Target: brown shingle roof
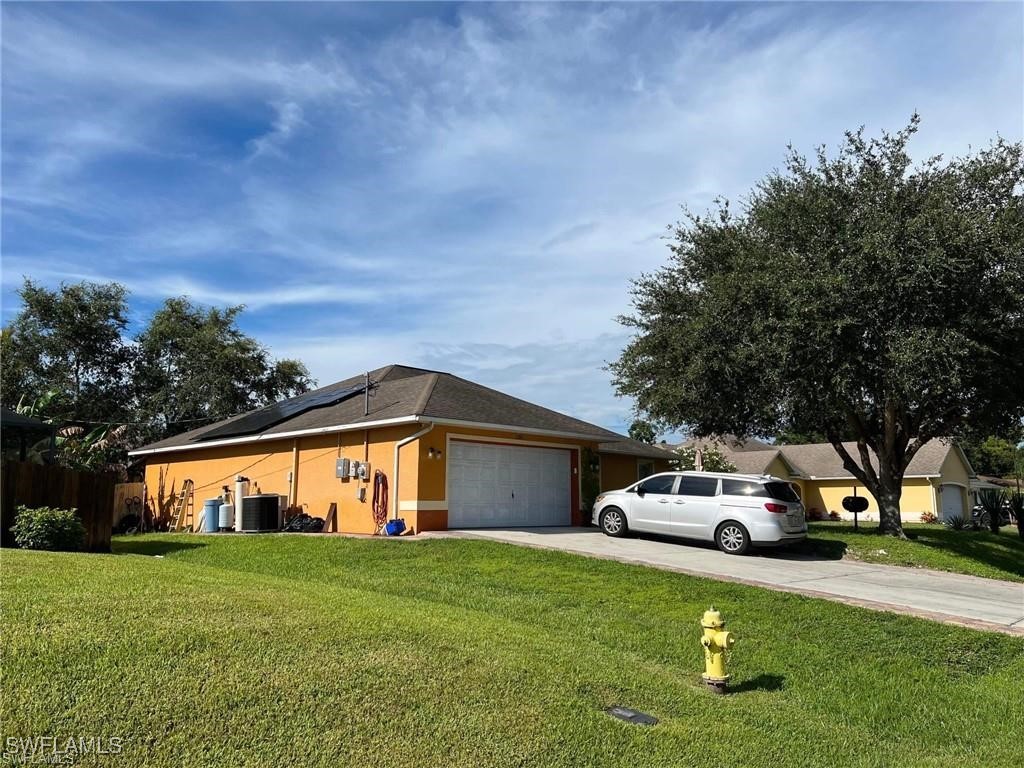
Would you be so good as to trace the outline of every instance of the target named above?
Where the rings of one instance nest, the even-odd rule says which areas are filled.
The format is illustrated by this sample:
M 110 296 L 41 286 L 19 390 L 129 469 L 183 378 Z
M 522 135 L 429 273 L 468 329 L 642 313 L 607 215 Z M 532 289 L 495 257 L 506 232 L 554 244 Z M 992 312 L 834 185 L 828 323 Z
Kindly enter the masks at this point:
M 830 443 L 791 445 L 779 446 L 781 450 L 790 463 L 808 477 L 817 478 L 844 478 L 852 476 L 843 466 L 839 455 Z M 941 438 L 929 441 L 915 454 L 905 472 L 905 476 L 937 476 L 941 474 L 941 467 L 949 452 L 953 447 L 952 443 Z M 846 450 L 859 465 L 860 459 L 856 441 L 842 443 Z M 877 458 L 872 457 L 872 463 L 877 469 Z
M 736 466 L 736 473 L 764 475 L 772 461 L 781 454 L 779 447 L 753 439 L 743 440 L 730 435 L 718 437 L 690 439 L 679 445 L 705 449 L 709 447 L 715 448 L 731 463 Z M 783 461 L 789 464 L 794 473 L 799 474 L 783 454 Z
M 598 448 L 600 453 L 634 456 L 642 458 L 650 458 L 670 460 L 674 460 L 678 458 L 673 452 L 629 438 L 624 438 L 619 440 L 601 443 Z
M 370 372 L 371 388 L 368 412 L 364 414 L 364 397 L 360 394 L 331 405 L 309 410 L 272 425 L 253 435 L 269 436 L 296 431 L 346 426 L 392 419 L 420 417 L 422 421 L 439 420 L 472 422 L 520 429 L 524 431 L 559 432 L 591 437 L 596 440 L 621 440 L 622 436 L 597 426 L 446 373 L 398 365 L 392 365 Z M 241 418 L 242 414 L 137 449 L 132 453 L 160 449 L 202 445 L 202 434 Z M 322 392 L 346 389 L 363 381 L 365 375 L 361 374 L 316 390 Z
M 699 447 L 715 446 L 736 467 L 738 473 L 763 474 L 774 458 L 780 454 L 796 475 L 812 478 L 847 478 L 853 476 L 843 467 L 841 458 L 830 443 L 781 445 L 773 445 L 752 439 L 742 440 L 731 436 L 690 439 L 680 445 Z M 906 471 L 906 476 L 937 476 L 941 474 L 941 467 L 953 444 L 942 438 L 929 441 L 916 453 Z M 856 443 L 851 441 L 843 444 L 854 460 L 860 463 L 859 454 Z M 877 468 L 877 458 L 873 462 Z

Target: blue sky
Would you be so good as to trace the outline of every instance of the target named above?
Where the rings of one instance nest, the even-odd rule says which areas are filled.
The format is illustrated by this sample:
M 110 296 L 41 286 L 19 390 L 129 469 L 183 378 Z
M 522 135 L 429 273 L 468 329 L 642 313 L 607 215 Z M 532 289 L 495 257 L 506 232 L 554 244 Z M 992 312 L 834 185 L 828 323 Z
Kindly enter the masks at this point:
M 300 357 L 322 384 L 393 361 L 442 369 L 616 429 L 629 424 L 632 404 L 615 398 L 604 366 L 628 339 L 614 318 L 628 309 L 629 278 L 657 268 L 668 254 L 663 236 L 683 205 L 701 212 L 717 194 L 736 198 L 782 161 L 787 142 L 805 150 L 836 142 L 847 128 L 899 129 L 916 108 L 924 122 L 912 148 L 920 155 L 960 153 L 997 135 L 1019 140 L 1024 132 L 1024 19 L 1021 4 L 472 4 L 5 4 L 2 9 L 2 316 L 6 322 L 17 309 L 15 292 L 25 274 L 50 285 L 82 279 L 117 280 L 130 287 L 133 316 L 140 324 L 165 296 L 185 294 L 204 304 L 247 304 L 242 325 L 280 356 Z

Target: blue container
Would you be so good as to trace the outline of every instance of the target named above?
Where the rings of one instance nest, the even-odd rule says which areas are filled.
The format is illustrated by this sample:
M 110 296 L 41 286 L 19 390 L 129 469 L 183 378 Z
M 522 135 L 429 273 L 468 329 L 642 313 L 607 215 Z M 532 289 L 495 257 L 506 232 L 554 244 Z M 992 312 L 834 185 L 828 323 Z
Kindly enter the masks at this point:
M 220 498 L 208 499 L 204 501 L 204 531 L 208 533 L 215 533 L 219 531 L 219 509 L 222 502 Z
M 392 536 L 400 535 L 406 528 L 403 518 L 389 521 L 385 524 L 384 529 L 385 535 Z

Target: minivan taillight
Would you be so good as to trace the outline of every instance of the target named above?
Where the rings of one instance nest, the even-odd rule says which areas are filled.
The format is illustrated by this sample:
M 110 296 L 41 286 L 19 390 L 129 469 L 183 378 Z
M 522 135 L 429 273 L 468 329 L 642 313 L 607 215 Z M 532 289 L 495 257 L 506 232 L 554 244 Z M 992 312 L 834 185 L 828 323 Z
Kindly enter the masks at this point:
M 773 513 L 782 514 L 786 514 L 788 511 L 788 507 L 783 504 L 769 502 L 764 505 L 766 510 Z

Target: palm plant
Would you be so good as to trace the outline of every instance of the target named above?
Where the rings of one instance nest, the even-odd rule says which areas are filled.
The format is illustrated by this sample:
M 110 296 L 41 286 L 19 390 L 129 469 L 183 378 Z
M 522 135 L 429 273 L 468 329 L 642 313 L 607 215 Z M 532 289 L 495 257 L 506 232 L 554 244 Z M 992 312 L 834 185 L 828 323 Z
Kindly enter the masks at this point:
M 54 441 L 55 461 L 72 469 L 94 471 L 108 471 L 116 468 L 118 455 L 122 450 L 128 427 L 123 425 L 104 424 L 88 430 L 82 426 L 75 425 L 64 427 L 58 430 Z M 48 392 L 28 403 L 23 395 L 14 409 L 17 413 L 53 424 L 55 419 L 45 413 L 56 396 L 57 392 Z M 50 438 L 46 438 L 31 447 L 28 453 L 28 460 L 42 463 L 43 459 L 51 450 Z
M 116 463 L 112 457 L 121 447 L 128 425 L 101 425 L 87 432 L 82 426 L 70 426 L 59 430 L 56 441 L 59 459 L 61 463 L 73 469 L 96 471 L 112 470 Z

